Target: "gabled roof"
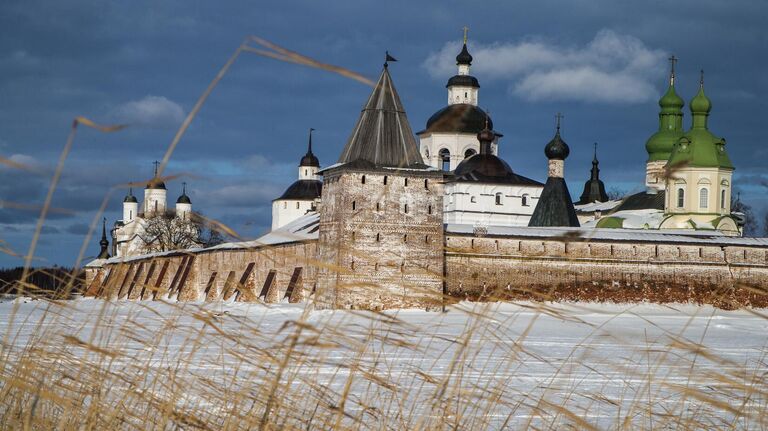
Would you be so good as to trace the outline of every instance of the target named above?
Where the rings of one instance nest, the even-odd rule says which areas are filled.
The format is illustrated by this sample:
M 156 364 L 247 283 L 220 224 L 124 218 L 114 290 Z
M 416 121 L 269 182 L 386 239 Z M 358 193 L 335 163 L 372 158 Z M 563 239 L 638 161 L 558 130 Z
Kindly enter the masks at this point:
M 347 143 L 337 163 L 349 163 L 361 160 L 367 161 L 378 167 L 410 167 L 424 165 L 413 133 L 398 94 L 393 84 L 387 67 L 385 66 L 374 89 L 366 103 Z

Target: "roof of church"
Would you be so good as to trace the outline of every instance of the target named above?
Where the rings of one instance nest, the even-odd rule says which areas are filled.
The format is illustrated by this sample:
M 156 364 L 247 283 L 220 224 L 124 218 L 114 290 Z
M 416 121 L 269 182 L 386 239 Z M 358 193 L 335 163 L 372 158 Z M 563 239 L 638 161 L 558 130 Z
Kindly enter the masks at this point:
M 360 160 L 371 162 L 375 167 L 409 167 L 424 166 L 415 138 L 398 94 L 392 82 L 388 69 L 385 65 L 377 83 L 363 108 L 359 118 L 345 147 L 342 152 L 338 162 L 345 164 Z
M 462 64 L 471 65 L 473 58 L 469 53 L 467 48 L 466 41 L 465 41 L 462 48 L 461 52 L 458 54 L 456 58 L 457 64 Z
M 123 201 L 125 203 L 137 203 L 138 201 L 136 197 L 132 194 L 132 189 L 133 188 L 129 189 L 129 194 L 125 196 L 125 197 Z
M 145 188 L 148 189 L 158 189 L 165 190 L 166 186 L 164 182 L 158 178 L 152 178 L 154 179 L 147 183 L 147 184 Z
M 320 167 L 319 159 L 313 154 L 312 149 L 312 131 L 315 129 L 310 129 L 309 135 L 308 148 L 307 153 L 301 158 L 299 166 L 302 167 L 306 166 L 309 167 Z
M 479 82 L 474 76 L 468 75 L 455 75 L 449 79 L 445 87 L 458 86 L 464 86 L 476 88 L 480 88 Z
M 596 149 L 597 145 L 595 142 L 595 151 L 592 164 L 590 179 L 585 182 L 584 190 L 577 204 L 580 205 L 596 202 L 605 202 L 609 200 L 607 193 L 606 194 L 604 183 L 599 178 L 599 162 L 596 155 Z
M 549 177 L 540 196 L 530 220 L 528 226 L 533 227 L 549 227 L 564 226 L 579 227 L 580 225 L 566 184 L 564 179 L 559 177 Z
M 487 113 L 477 106 L 470 104 L 454 104 L 445 107 L 438 111 L 430 117 L 426 124 L 426 128 L 417 134 L 436 132 L 465 133 L 478 133 L 484 129 L 486 119 L 487 117 L 489 126 L 493 130 L 493 123 Z M 503 136 L 497 132 L 496 136 Z
M 492 153 L 490 146 L 495 137 L 495 133 L 490 129 L 490 121 L 487 120 L 482 131 L 477 134 L 478 141 L 480 142 L 480 153 L 471 156 L 465 159 L 458 165 L 454 171 L 454 177 L 456 182 L 478 182 L 496 184 L 507 184 L 541 186 L 542 184 L 531 179 L 515 174 L 507 163 Z
M 318 180 L 297 180 L 287 188 L 283 194 L 275 200 L 313 200 L 321 196 L 322 182 Z
M 621 204 L 614 208 L 613 212 L 632 210 L 640 210 L 649 209 L 664 210 L 665 204 L 665 191 L 659 191 L 655 193 L 649 193 L 645 191 L 625 197 Z

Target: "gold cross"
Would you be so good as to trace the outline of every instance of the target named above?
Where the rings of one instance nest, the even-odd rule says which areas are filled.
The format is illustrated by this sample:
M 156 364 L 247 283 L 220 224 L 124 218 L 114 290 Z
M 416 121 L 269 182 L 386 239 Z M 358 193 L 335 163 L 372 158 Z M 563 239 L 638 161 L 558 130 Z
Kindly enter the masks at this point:
M 160 164 L 160 162 L 159 161 L 155 161 L 153 162 L 154 168 L 154 175 L 157 176 L 158 172 L 158 167 Z
M 463 42 L 466 46 L 467 40 L 467 35 L 469 28 L 466 26 L 464 26 L 463 29 Z

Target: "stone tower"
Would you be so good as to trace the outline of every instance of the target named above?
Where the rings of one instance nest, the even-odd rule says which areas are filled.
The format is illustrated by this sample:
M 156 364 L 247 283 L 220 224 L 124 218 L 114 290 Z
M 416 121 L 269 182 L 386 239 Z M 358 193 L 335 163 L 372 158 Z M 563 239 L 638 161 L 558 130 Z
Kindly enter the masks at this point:
M 386 65 L 365 105 L 337 164 L 323 170 L 323 193 L 321 198 L 319 232 L 319 258 L 321 263 L 317 283 L 317 305 L 321 308 L 353 308 L 380 309 L 411 307 L 430 308 L 441 304 L 443 290 L 444 238 L 442 206 L 443 188 L 443 173 L 424 164 L 403 107 Z

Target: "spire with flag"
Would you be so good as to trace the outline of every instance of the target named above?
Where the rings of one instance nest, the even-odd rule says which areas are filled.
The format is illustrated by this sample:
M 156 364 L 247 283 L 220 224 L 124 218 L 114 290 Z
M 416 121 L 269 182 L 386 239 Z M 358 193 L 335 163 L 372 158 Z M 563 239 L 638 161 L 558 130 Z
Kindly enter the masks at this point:
M 399 61 L 390 55 L 388 51 L 385 51 L 385 60 L 384 67 L 388 67 L 388 62 L 394 62 Z

